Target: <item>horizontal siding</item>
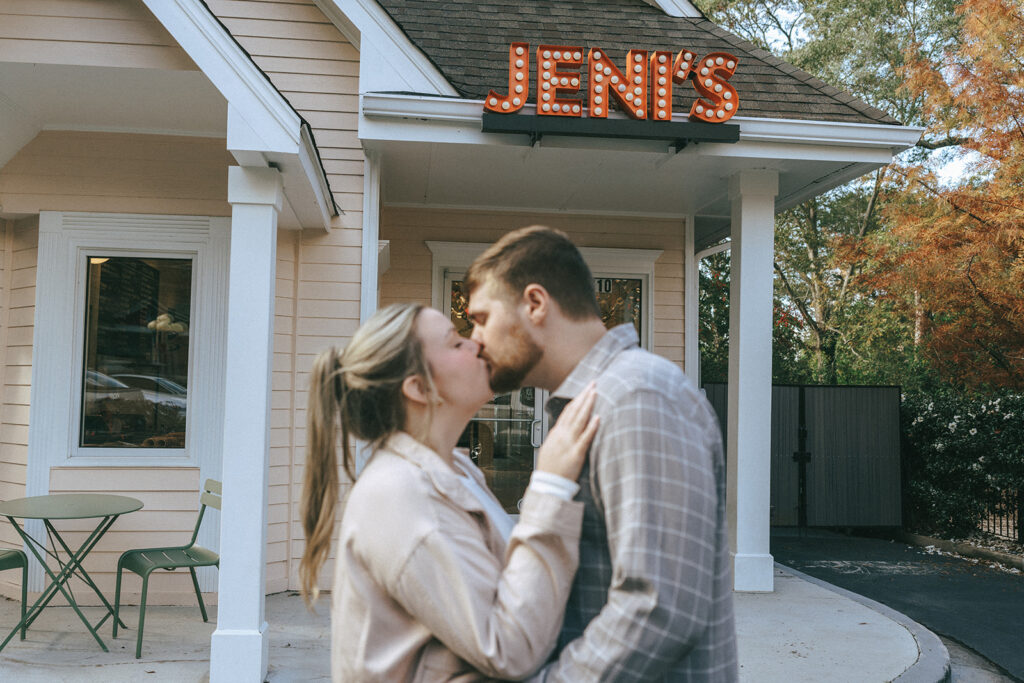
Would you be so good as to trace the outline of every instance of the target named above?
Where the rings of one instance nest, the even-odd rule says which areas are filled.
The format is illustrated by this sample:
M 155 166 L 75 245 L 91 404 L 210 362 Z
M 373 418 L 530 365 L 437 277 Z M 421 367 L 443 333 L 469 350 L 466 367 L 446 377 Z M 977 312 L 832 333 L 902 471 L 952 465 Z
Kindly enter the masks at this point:
M 426 305 L 431 305 L 431 278 L 432 256 L 425 243 L 429 240 L 491 243 L 508 231 L 524 226 L 539 223 L 563 230 L 581 247 L 660 249 L 664 251 L 655 264 L 653 351 L 682 366 L 683 360 L 683 226 L 678 220 L 588 216 L 516 212 L 465 211 L 384 207 L 381 224 L 381 239 L 390 241 L 390 269 L 381 277 L 381 305 L 414 300 Z
M 58 131 L 43 131 L 15 155 L 0 171 L 0 202 L 8 212 L 37 213 L 42 210 L 101 211 L 228 216 L 231 208 L 227 202 L 227 166 L 233 162 L 222 140 L 174 136 Z
M 141 510 L 120 516 L 86 559 L 84 566 L 106 597 L 112 598 L 115 589 L 117 560 L 123 551 L 134 548 L 186 544 L 196 523 L 199 506 L 199 468 L 55 467 L 50 470 L 50 493 L 97 492 L 128 496 L 139 499 L 145 505 Z M 177 570 L 171 573 L 161 572 L 151 581 L 148 602 L 152 604 L 192 604 L 196 600 L 188 570 Z M 55 523 L 70 547 L 78 547 L 95 527 L 96 520 L 63 520 Z M 122 602 L 136 605 L 141 591 L 141 579 L 130 572 L 123 575 Z M 94 593 L 79 581 L 72 584 L 76 600 L 84 604 L 100 604 Z M 203 524 L 217 524 L 216 513 L 210 514 Z
M 179 70 L 196 70 L 196 66 L 142 2 L 119 0 L 6 0 L 0 7 L 0 61 L 121 67 L 129 64 L 136 68 L 153 68 Z

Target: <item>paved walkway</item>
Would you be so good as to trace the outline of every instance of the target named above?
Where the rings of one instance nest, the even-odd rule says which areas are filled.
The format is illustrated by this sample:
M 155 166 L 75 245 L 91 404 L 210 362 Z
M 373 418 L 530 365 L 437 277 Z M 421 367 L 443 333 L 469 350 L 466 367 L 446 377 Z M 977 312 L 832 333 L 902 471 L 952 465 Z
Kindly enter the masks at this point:
M 948 660 L 945 649 L 928 648 L 930 641 L 906 625 L 900 615 L 866 606 L 852 597 L 778 568 L 774 594 L 737 594 L 736 600 L 742 682 L 746 683 L 846 681 L 880 682 L 893 680 L 910 670 L 903 680 L 937 682 Z M 102 653 L 68 607 L 45 610 L 23 643 L 15 639 L 0 655 L 0 681 L 36 682 L 93 681 L 116 683 L 123 681 L 205 681 L 208 675 L 209 641 L 215 625 L 202 623 L 196 607 L 149 607 L 142 660 L 134 660 L 134 630 L 128 630 L 115 641 L 109 640 L 109 626 L 102 634 L 112 651 Z M 270 669 L 268 682 L 328 681 L 329 637 L 326 601 L 321 601 L 319 615 L 310 614 L 294 592 L 268 596 L 266 612 L 270 627 Z M 13 624 L 17 610 L 16 602 L 0 600 L 0 624 Z M 134 624 L 138 613 L 130 607 L 122 613 L 129 626 Z M 918 658 L 922 641 L 926 650 L 924 659 Z M 210 619 L 217 618 L 214 606 Z
M 773 532 L 772 551 L 776 561 L 885 604 L 917 621 L 936 633 L 960 642 L 1001 667 L 1009 675 L 1024 681 L 1024 576 L 991 569 L 988 563 L 929 553 L 924 549 L 886 540 L 846 536 L 818 531 L 801 533 L 780 531 Z

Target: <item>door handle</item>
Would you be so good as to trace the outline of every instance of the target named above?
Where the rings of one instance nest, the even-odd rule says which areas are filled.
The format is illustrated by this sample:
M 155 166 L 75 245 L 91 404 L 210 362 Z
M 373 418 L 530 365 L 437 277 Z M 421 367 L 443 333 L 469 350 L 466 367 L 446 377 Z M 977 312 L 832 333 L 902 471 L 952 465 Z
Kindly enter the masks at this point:
M 543 420 L 541 419 L 536 419 L 531 422 L 531 431 L 530 435 L 531 445 L 534 449 L 541 447 L 541 435 Z

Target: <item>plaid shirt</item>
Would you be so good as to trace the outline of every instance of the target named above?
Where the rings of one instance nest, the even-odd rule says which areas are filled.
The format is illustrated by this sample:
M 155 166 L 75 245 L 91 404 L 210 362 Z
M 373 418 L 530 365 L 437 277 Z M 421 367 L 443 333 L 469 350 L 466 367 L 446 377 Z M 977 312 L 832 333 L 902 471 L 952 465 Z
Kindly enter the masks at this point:
M 608 332 L 586 355 L 548 401 L 552 418 L 590 381 L 596 379 L 598 395 L 594 410 L 602 420 L 581 477 L 579 499 L 585 503 L 579 570 L 575 579 L 555 657 L 534 679 L 545 683 L 607 681 L 677 681 L 732 682 L 738 679 L 731 568 L 726 522 L 724 460 L 718 423 L 709 404 L 675 364 L 639 348 L 634 326 L 625 323 Z

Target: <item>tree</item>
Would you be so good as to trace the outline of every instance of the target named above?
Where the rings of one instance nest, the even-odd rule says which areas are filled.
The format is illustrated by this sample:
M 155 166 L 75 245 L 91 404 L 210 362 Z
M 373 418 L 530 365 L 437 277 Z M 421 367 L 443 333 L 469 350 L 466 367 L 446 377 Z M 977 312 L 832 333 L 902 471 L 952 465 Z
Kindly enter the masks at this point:
M 918 312 L 923 319 L 922 342 L 929 357 L 952 379 L 968 388 L 1001 386 L 1024 389 L 1024 60 L 1024 8 L 1014 0 L 966 0 L 956 9 L 963 19 L 962 37 L 940 60 L 911 59 L 904 71 L 910 93 L 922 98 L 924 113 L 935 120 L 929 129 L 933 137 L 957 138 L 968 153 L 964 160 L 969 175 L 958 183 L 944 183 L 927 160 L 897 173 L 898 187 L 886 212 L 894 231 L 876 241 L 874 255 L 882 265 L 872 284 L 902 303 L 917 295 Z

